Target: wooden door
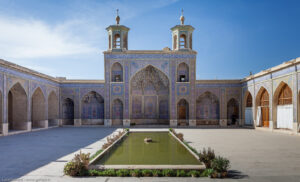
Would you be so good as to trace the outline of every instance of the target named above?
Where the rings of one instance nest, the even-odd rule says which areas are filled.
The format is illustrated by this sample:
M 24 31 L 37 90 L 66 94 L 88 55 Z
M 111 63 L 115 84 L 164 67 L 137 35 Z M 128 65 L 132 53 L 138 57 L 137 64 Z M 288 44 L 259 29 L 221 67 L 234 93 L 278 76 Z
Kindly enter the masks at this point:
M 260 108 L 262 109 L 262 126 L 265 127 L 269 127 L 269 107 L 264 107 Z
M 186 107 L 184 106 L 179 106 L 179 119 L 186 119 Z

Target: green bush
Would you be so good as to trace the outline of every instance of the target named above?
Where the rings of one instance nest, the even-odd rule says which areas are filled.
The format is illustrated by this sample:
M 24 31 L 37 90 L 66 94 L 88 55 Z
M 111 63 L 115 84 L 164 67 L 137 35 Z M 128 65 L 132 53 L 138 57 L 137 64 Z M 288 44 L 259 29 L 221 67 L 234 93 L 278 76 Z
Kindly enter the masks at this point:
M 183 170 L 177 170 L 176 174 L 177 172 L 176 176 L 179 177 L 186 177 L 187 175 L 185 171 Z
M 207 177 L 212 176 L 210 175 L 214 172 L 213 169 L 206 169 L 201 173 L 200 177 Z
M 168 129 L 170 130 L 168 131 L 173 132 L 173 129 L 171 128 Z
M 168 177 L 172 177 L 176 176 L 176 172 L 174 170 L 168 169 L 164 169 L 162 172 L 163 176 Z
M 142 170 L 142 174 L 144 177 L 148 177 L 152 176 L 152 170 L 147 169 L 143 169 L 145 170 Z
M 218 173 L 227 172 L 227 171 L 230 167 L 230 161 L 227 159 L 219 156 L 215 158 L 212 162 L 212 168 L 214 171 Z
M 162 174 L 161 170 L 153 170 L 152 173 L 153 176 L 156 177 L 161 177 L 162 175 Z
M 130 175 L 130 170 L 126 169 L 121 169 L 116 171 L 116 175 L 120 177 L 126 177 Z
M 102 175 L 105 176 L 116 176 L 116 171 L 113 169 L 108 169 L 103 171 L 102 170 Z
M 134 177 L 140 177 L 142 174 L 140 170 L 138 169 L 134 169 L 136 170 L 131 170 L 130 173 L 131 176 Z
M 200 172 L 196 170 L 191 170 L 193 171 L 189 171 L 187 175 L 191 177 L 200 177 Z
M 204 163 L 207 169 L 210 168 L 211 168 L 211 164 L 214 159 L 215 159 L 215 155 L 214 150 L 213 150 L 210 148 L 208 148 L 207 152 L 205 148 L 202 149 L 204 150 L 199 153 L 199 157 L 200 161 Z
M 64 174 L 72 176 L 83 176 L 88 175 L 88 171 L 89 157 L 90 154 L 81 153 L 81 150 L 79 154 L 75 154 L 75 157 L 71 160 L 73 161 L 68 162 L 64 167 Z

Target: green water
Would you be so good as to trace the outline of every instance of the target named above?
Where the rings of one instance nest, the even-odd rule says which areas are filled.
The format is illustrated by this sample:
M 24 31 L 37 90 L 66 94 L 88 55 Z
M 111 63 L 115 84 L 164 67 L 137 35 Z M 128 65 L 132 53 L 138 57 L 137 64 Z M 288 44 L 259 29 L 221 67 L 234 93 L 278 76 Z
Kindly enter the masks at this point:
M 97 160 L 94 164 L 109 165 L 141 165 L 145 164 L 150 165 L 197 165 L 201 164 L 191 153 L 167 132 L 133 132 L 126 136 L 122 141 L 115 145 L 111 151 L 107 153 L 101 158 Z M 152 138 L 153 142 L 146 144 L 143 139 L 147 137 Z

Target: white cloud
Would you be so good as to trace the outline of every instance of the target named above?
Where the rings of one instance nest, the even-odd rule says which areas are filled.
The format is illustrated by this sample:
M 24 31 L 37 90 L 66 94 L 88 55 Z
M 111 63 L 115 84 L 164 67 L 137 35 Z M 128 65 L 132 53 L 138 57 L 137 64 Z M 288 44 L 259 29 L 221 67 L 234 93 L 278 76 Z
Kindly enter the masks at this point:
M 53 26 L 51 26 L 39 20 L 29 19 L 29 20 L 13 18 L 0 17 L 0 56 L 6 58 L 38 58 L 58 56 L 63 56 L 89 53 L 98 51 L 97 48 L 84 42 L 81 38 L 72 33 L 72 28 L 75 27 L 70 25 L 77 25 L 81 22 L 67 22 Z

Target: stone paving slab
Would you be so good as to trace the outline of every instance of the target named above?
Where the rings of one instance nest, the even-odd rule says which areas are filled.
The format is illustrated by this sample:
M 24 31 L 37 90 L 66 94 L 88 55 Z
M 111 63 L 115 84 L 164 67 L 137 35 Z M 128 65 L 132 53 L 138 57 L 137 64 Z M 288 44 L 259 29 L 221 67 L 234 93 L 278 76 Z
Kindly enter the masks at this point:
M 16 179 L 16 181 L 86 181 L 103 181 L 107 182 L 112 181 L 188 181 L 260 181 L 264 182 L 283 181 L 300 181 L 300 137 L 277 133 L 259 131 L 248 129 L 186 129 L 180 128 L 175 131 L 183 133 L 186 140 L 194 147 L 198 150 L 209 146 L 215 149 L 216 153 L 230 159 L 232 165 L 231 170 L 231 178 L 218 180 L 214 179 L 206 178 L 136 178 L 127 177 L 123 178 L 115 177 L 96 177 L 74 178 L 63 175 L 63 167 L 67 161 L 73 158 L 74 154 L 80 150 L 93 153 L 99 149 L 107 136 L 116 131 L 116 128 L 90 127 L 69 127 L 67 128 L 58 128 L 5 137 L 0 137 L 0 153 L 6 155 L 0 155 L 0 159 L 2 163 L 0 166 L 0 181 L 7 181 L 7 179 Z M 155 131 L 150 128 L 146 128 L 146 130 Z M 15 166 L 23 166 L 18 168 Z

